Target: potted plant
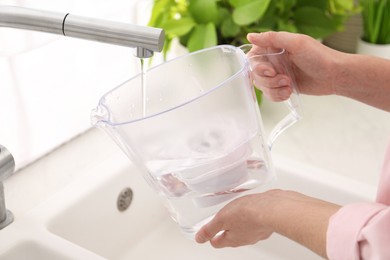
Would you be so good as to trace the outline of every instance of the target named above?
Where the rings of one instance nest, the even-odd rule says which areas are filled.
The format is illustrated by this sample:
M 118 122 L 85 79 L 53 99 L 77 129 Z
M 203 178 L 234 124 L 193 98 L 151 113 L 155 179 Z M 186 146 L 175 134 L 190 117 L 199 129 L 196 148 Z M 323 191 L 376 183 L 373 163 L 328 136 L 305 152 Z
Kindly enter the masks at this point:
M 166 40 L 165 53 L 169 50 L 173 39 L 178 38 L 181 44 L 187 48 L 189 52 L 219 44 L 239 45 L 246 42 L 246 34 L 250 32 L 279 31 L 286 31 L 304 33 L 316 38 L 320 39 L 336 31 L 342 30 L 345 20 L 357 10 L 353 0 L 256 0 L 154 0 L 153 11 L 148 25 L 165 29 L 167 36 Z
M 382 57 L 390 59 L 390 0 L 360 0 L 360 4 L 362 9 L 361 13 L 363 22 L 363 34 L 361 38 L 358 43 L 358 47 L 357 49 L 358 53 L 373 55 Z
M 165 57 L 171 46 L 173 40 L 177 39 L 190 52 L 215 45 L 228 44 L 237 46 L 247 43 L 246 36 L 249 32 L 282 31 L 296 32 L 306 34 L 318 39 L 322 39 L 333 32 L 342 30 L 345 20 L 358 10 L 354 0 L 246 0 L 154 0 L 149 26 L 163 28 L 166 32 L 166 42 L 163 52 Z M 262 94 L 257 92 L 259 100 Z

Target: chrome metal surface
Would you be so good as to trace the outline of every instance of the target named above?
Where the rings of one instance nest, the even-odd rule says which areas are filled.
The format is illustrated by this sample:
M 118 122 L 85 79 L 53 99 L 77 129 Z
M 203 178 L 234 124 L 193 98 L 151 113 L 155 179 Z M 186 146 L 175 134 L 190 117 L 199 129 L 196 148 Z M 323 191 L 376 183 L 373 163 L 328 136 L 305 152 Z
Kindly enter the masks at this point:
M 0 146 L 0 182 L 1 182 L 9 177 L 14 171 L 15 166 L 15 162 L 13 157 L 11 153 L 8 150 L 8 149 L 1 145 Z
M 67 14 L 32 9 L 13 6 L 6 6 L 0 5 L 0 27 L 6 27 L 38 31 L 57 34 L 63 34 L 62 29 L 63 18 Z
M 9 211 L 6 209 L 4 191 L 3 180 L 4 180 L 11 175 L 14 171 L 15 166 L 15 162 L 13 157 L 12 155 L 4 146 L 0 145 L 0 229 L 1 229 L 10 224 L 13 220 L 13 214 Z
M 165 37 L 165 33 L 162 29 L 104 20 L 79 16 L 66 13 L 60 13 L 13 6 L 4 6 L 0 5 L 0 27 L 7 27 L 52 33 L 110 44 L 143 49 L 141 52 L 137 51 L 137 56 L 141 58 L 150 57 L 154 51 L 160 52 L 163 48 Z
M 137 47 L 135 50 L 135 51 L 134 55 L 140 58 L 148 58 L 152 56 L 153 56 L 153 52 L 151 50 L 140 47 Z

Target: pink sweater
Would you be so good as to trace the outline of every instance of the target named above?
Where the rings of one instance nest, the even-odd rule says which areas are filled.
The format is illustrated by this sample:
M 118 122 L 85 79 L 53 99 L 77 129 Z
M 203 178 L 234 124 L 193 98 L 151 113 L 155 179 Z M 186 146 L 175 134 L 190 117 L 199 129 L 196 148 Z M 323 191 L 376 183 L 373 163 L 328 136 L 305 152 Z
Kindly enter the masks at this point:
M 390 259 L 390 145 L 387 150 L 377 194 L 377 198 L 375 203 L 360 203 L 348 205 L 343 207 L 331 218 L 328 229 L 327 236 L 327 253 L 330 260 L 357 260 L 361 259 L 374 260 L 385 260 Z

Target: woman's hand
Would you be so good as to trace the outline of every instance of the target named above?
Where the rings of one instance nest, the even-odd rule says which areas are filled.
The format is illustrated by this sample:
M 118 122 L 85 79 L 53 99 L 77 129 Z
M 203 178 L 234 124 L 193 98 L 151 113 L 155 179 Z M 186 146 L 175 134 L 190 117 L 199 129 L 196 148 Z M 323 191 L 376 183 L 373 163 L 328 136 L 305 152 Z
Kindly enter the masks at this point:
M 229 247 L 235 247 L 252 244 L 268 238 L 272 233 L 276 232 L 293 240 L 307 247 L 317 253 L 325 257 L 326 255 L 326 232 L 329 219 L 341 206 L 306 196 L 297 192 L 278 190 L 272 190 L 263 193 L 244 196 L 231 202 L 221 209 L 211 221 L 200 229 L 196 236 L 197 243 L 204 243 L 208 241 L 216 248 Z
M 253 51 L 256 52 L 264 53 L 271 49 L 285 49 L 298 85 L 298 89 L 300 93 L 315 95 L 326 95 L 335 93 L 333 81 L 337 76 L 338 72 L 335 65 L 338 58 L 344 54 L 326 47 L 319 42 L 309 36 L 284 32 L 266 32 L 264 33 L 252 33 L 248 34 L 248 39 L 253 45 Z M 288 99 L 292 92 L 290 84 L 290 79 L 285 75 L 279 75 L 271 68 L 267 68 L 263 66 L 254 67 L 254 75 L 255 85 L 270 99 L 274 101 L 282 101 Z
M 248 34 L 248 39 L 253 45 L 254 52 L 258 51 L 263 53 L 270 49 L 285 49 L 288 55 L 288 59 L 291 65 L 297 84 L 298 91 L 303 94 L 316 95 L 324 95 L 335 94 L 351 98 L 390 112 L 390 60 L 366 55 L 349 54 L 337 51 L 325 46 L 318 41 L 306 35 L 283 32 L 266 32 L 264 33 L 252 33 Z M 265 96 L 274 101 L 282 101 L 288 99 L 292 92 L 290 84 L 290 79 L 285 75 L 279 75 L 273 71 L 261 66 L 254 69 L 253 77 L 255 82 L 256 87 L 262 90 Z

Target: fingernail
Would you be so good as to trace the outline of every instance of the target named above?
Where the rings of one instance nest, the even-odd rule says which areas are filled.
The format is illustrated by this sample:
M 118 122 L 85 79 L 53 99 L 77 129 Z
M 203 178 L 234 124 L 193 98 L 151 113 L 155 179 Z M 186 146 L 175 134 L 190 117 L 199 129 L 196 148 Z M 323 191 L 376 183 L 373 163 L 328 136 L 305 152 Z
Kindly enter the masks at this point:
M 280 91 L 279 94 L 281 98 L 285 99 L 289 98 L 290 94 L 290 90 L 288 89 L 284 89 Z
M 264 71 L 264 75 L 270 77 L 274 75 L 270 72 L 272 71 L 266 70 Z
M 207 241 L 203 238 L 204 237 L 198 234 L 196 234 L 195 239 L 196 242 L 201 244 L 206 242 Z
M 248 39 L 249 37 L 253 37 L 258 33 L 248 33 L 247 35 Z
M 280 85 L 278 86 L 287 86 L 288 85 L 288 81 L 285 79 L 281 79 L 278 84 Z

